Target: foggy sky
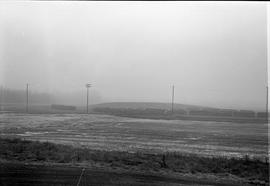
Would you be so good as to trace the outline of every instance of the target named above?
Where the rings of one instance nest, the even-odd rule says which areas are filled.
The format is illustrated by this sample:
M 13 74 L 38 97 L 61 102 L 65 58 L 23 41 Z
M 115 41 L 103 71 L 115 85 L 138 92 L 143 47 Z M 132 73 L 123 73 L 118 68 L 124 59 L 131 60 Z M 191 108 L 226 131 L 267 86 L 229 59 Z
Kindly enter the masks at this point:
M 169 102 L 171 98 L 171 86 L 175 84 L 175 102 L 225 108 L 254 109 L 265 110 L 267 75 L 267 32 L 266 3 L 244 2 L 185 3 L 181 2 L 0 2 L 0 85 L 11 88 L 24 89 L 26 83 L 30 83 L 31 90 L 51 93 L 84 94 L 85 90 L 85 83 L 93 83 L 91 90 L 105 101 L 136 101 Z

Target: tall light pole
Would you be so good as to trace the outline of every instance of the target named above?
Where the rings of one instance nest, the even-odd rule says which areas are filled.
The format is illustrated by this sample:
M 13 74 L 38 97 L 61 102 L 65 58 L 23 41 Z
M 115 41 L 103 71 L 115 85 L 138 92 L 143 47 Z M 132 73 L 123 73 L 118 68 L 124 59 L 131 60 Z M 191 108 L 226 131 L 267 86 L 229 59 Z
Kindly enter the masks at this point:
M 172 106 L 171 110 L 173 114 L 174 110 L 174 84 L 172 87 L 172 103 L 171 108 Z
M 89 89 L 91 86 L 92 85 L 88 83 L 86 84 L 87 92 L 87 102 L 86 106 L 87 112 L 88 114 L 88 109 L 89 95 Z
M 28 114 L 28 106 L 29 94 L 28 96 L 29 89 L 29 85 L 27 82 L 26 87 L 26 111 Z

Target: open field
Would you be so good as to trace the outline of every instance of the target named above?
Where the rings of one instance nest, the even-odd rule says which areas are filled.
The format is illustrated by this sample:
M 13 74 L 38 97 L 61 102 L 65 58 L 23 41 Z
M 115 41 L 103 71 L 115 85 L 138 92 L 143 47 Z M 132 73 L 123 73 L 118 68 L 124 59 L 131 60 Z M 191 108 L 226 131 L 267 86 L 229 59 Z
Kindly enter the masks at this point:
M 203 157 L 195 154 L 165 153 L 160 154 L 134 153 L 114 151 L 93 150 L 85 148 L 77 148 L 70 146 L 51 143 L 25 140 L 0 138 L 0 185 L 74 185 L 80 174 L 81 170 L 86 169 L 83 179 L 85 184 L 80 185 L 181 185 L 247 185 L 251 184 L 262 185 L 268 185 L 269 181 L 269 163 L 264 162 L 257 159 L 250 159 L 249 157 L 241 158 L 213 157 Z
M 143 102 L 112 102 L 110 103 L 103 103 L 95 105 L 92 110 L 98 113 L 109 114 L 117 116 L 129 117 L 136 118 L 155 119 L 178 120 L 206 121 L 236 122 L 247 123 L 266 123 L 267 117 L 266 112 L 255 111 L 249 110 L 240 110 L 219 108 L 198 106 L 193 105 L 179 104 L 174 104 L 174 109 L 172 113 L 171 103 Z
M 156 174 L 147 174 L 135 172 L 112 171 L 101 169 L 96 169 L 86 168 L 81 179 L 80 184 L 82 186 L 90 185 L 93 186 L 98 186 L 102 185 L 111 186 L 118 186 L 122 185 L 135 186 L 144 186 L 148 185 L 155 186 L 162 186 L 166 185 L 171 186 L 187 186 L 191 185 L 206 186 L 236 186 L 240 184 L 231 181 L 225 180 L 219 182 L 216 180 L 211 180 L 200 178 L 194 179 L 194 177 L 178 176 L 172 176 Z M 17 164 L 7 163 L 0 166 L 0 185 L 3 186 L 16 186 L 14 185 L 27 186 L 38 185 L 43 186 L 47 185 L 62 186 L 73 186 L 77 184 L 81 173 L 83 169 L 79 167 L 61 166 L 51 166 L 33 165 Z M 249 185 L 248 183 L 243 185 Z
M 123 151 L 136 152 L 138 151 L 154 153 L 175 151 L 183 153 L 193 153 L 203 155 L 234 156 L 242 156 L 246 155 L 260 157 L 264 159 L 268 154 L 268 125 L 264 124 L 221 122 L 197 121 L 169 120 L 137 119 L 105 115 L 91 114 L 23 114 L 8 113 L 0 115 L 0 136 L 5 137 L 15 136 L 26 139 L 46 141 L 62 144 L 70 144 L 79 147 L 85 147 L 93 149 Z
M 268 149 L 268 124 L 197 121 L 139 119 L 97 114 L 40 114 L 2 113 L 0 117 L 0 150 L 0 185 L 53 185 L 57 186 L 66 185 L 75 185 L 83 167 L 87 169 L 80 185 L 154 185 L 158 186 L 165 185 L 247 185 L 251 184 L 260 185 L 266 185 L 270 182 L 268 176 L 269 172 Z M 14 137 L 24 139 L 47 142 L 45 143 L 14 139 L 7 140 Z

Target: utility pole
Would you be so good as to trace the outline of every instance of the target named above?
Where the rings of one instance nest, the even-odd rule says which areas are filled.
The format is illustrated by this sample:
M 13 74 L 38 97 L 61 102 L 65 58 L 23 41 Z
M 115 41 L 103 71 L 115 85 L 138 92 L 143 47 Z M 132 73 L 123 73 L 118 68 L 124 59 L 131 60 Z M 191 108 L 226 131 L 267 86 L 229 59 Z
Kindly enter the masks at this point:
M 27 82 L 26 87 L 26 113 L 28 113 L 28 102 L 29 96 L 28 95 L 29 89 L 29 85 Z
M 4 106 L 3 108 L 4 102 L 4 92 L 3 87 L 1 84 L 0 97 L 0 105 L 1 103 L 0 107 L 0 111 L 3 111 Z
M 174 109 L 174 84 L 172 87 L 172 103 L 171 108 L 172 106 L 171 110 L 173 115 Z
M 86 84 L 87 92 L 87 97 L 86 110 L 87 110 L 86 113 L 88 113 L 88 109 L 89 95 L 89 89 L 91 86 L 92 85 L 88 83 Z
M 266 118 L 268 124 L 268 86 L 266 86 Z

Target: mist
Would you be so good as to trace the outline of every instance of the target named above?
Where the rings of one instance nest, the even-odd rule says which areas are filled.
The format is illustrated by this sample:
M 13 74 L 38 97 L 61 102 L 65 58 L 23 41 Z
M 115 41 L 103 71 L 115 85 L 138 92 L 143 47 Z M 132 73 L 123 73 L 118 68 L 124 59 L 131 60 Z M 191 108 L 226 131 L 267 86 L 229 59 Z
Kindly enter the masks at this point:
M 56 102 L 84 105 L 86 92 L 85 83 L 91 83 L 90 94 L 92 93 L 93 103 L 117 101 L 160 102 L 171 102 L 171 86 L 175 85 L 175 102 L 179 103 L 226 108 L 264 110 L 266 101 L 267 71 L 267 12 L 265 3 L 233 2 L 194 3 L 182 2 L 0 2 L 0 85 L 6 88 L 24 90 L 27 82 L 29 83 L 31 91 L 51 94 L 57 97 Z

